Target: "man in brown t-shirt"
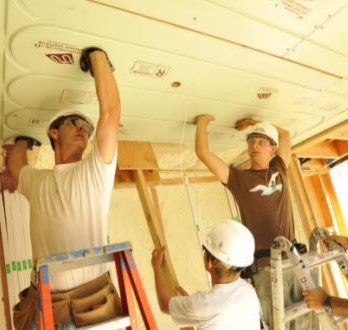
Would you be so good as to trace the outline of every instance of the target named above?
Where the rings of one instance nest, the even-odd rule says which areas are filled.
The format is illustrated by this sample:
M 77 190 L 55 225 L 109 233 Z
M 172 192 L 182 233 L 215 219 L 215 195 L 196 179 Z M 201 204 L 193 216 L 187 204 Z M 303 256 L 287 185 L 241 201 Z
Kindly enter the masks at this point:
M 238 130 L 243 130 L 249 127 L 251 128 L 247 136 L 248 153 L 251 161 L 251 169 L 242 170 L 229 166 L 222 160 L 209 150 L 207 127 L 214 117 L 209 115 L 201 115 L 196 118 L 196 153 L 199 158 L 219 179 L 230 190 L 238 204 L 242 221 L 250 230 L 255 237 L 256 249 L 256 255 L 264 255 L 268 253 L 274 238 L 280 235 L 284 236 L 290 240 L 294 240 L 294 225 L 287 174 L 287 170 L 291 157 L 291 144 L 290 135 L 287 130 L 274 126 L 267 122 L 261 122 L 249 118 L 238 121 L 234 127 Z M 272 304 L 270 271 L 263 268 L 269 261 L 269 257 L 261 263 L 257 273 L 253 277 L 255 285 L 261 304 L 264 321 L 272 328 Z M 285 302 L 286 306 L 294 302 L 302 300 L 302 291 L 292 273 L 287 279 L 284 275 Z M 312 329 L 311 318 L 305 316 L 291 322 L 291 329 Z

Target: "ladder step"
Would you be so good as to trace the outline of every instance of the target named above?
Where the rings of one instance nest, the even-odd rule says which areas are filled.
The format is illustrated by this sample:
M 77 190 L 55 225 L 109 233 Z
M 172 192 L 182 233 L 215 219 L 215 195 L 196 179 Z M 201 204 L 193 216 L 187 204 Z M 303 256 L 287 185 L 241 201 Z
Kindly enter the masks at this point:
M 115 318 L 114 319 L 102 322 L 97 324 L 84 327 L 80 328 L 77 329 L 81 330 L 113 330 L 122 329 L 127 327 L 131 325 L 130 319 L 129 316 L 119 316 Z
M 80 328 L 78 329 L 103 330 L 132 329 L 137 329 L 136 315 L 133 303 L 133 294 L 136 297 L 139 309 L 146 328 L 153 330 L 158 328 L 145 293 L 132 253 L 132 247 L 130 242 L 124 242 L 104 246 L 100 246 L 89 249 L 84 249 L 62 254 L 58 254 L 41 258 L 35 262 L 35 269 L 38 275 L 38 285 L 41 304 L 38 305 L 40 330 L 47 329 L 53 329 L 54 325 L 49 280 L 49 273 L 58 271 L 78 268 L 112 261 L 115 265 L 123 310 L 126 314 L 114 318 L 103 322 Z
M 301 258 L 303 262 L 302 267 L 305 267 L 309 269 L 320 266 L 327 263 L 331 261 L 337 261 L 338 259 L 346 257 L 346 256 L 345 252 L 344 252 L 333 250 L 329 251 L 328 251 L 320 253 L 315 253 L 311 252 L 301 255 Z M 282 265 L 283 272 L 284 271 L 288 271 L 292 270 L 297 267 L 299 266 L 297 265 L 293 265 L 291 261 L 288 258 L 287 260 L 283 260 Z
M 304 301 L 300 301 L 300 302 L 293 304 L 289 306 L 285 309 L 285 322 L 288 322 L 303 315 L 308 313 L 312 311 L 308 309 L 306 304 Z

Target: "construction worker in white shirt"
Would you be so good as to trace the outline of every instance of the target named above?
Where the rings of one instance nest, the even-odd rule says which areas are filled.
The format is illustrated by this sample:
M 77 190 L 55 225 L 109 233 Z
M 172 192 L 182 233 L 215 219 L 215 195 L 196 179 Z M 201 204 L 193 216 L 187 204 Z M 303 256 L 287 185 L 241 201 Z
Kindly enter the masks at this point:
M 80 60 L 80 69 L 90 73 L 94 79 L 99 105 L 99 118 L 95 130 L 94 124 L 85 114 L 74 109 L 66 109 L 54 116 L 48 124 L 47 133 L 54 151 L 55 165 L 53 169 L 37 169 L 27 165 L 26 149 L 39 144 L 35 139 L 25 136 L 16 137 L 14 146 L 9 155 L 9 171 L 18 184 L 18 191 L 23 194 L 30 204 L 30 230 L 33 258 L 99 246 L 107 244 L 108 226 L 107 216 L 115 177 L 120 113 L 120 98 L 116 82 L 112 73 L 113 68 L 105 51 L 95 47 L 84 48 Z M 50 286 L 52 295 L 55 329 L 69 329 L 105 320 L 113 317 L 121 311 L 120 300 L 110 279 L 106 265 L 94 265 L 88 267 L 50 274 Z M 37 329 L 37 296 L 36 281 L 32 279 L 31 286 L 20 293 L 20 301 L 14 308 L 14 323 L 17 330 Z M 84 299 L 83 311 L 89 311 L 87 315 L 71 308 L 76 305 L 72 300 L 78 297 Z M 94 135 L 92 151 L 83 159 L 83 154 L 87 147 L 88 141 Z M 91 292 L 100 294 L 91 297 Z M 99 296 L 104 292 L 104 296 Z
M 212 282 L 212 289 L 207 292 L 197 292 L 191 295 L 173 296 L 167 288 L 162 266 L 165 247 L 153 251 L 152 258 L 157 295 L 160 308 L 164 313 L 170 314 L 177 326 L 197 326 L 197 329 L 242 330 L 253 330 L 260 329 L 260 305 L 254 288 L 247 282 L 240 278 L 240 273 L 243 268 L 248 266 L 253 262 L 255 246 L 254 239 L 250 231 L 243 225 L 233 220 L 225 220 L 214 226 L 207 236 L 205 243 L 203 244 L 205 269 L 209 272 Z M 180 286 L 177 291 L 181 293 L 186 293 Z

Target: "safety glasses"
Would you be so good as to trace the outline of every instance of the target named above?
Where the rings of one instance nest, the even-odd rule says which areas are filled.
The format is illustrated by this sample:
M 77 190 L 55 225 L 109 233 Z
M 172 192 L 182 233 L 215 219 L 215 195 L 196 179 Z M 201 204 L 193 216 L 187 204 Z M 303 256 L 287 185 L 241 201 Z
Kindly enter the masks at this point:
M 89 136 L 91 136 L 93 132 L 93 126 L 89 123 L 83 119 L 79 117 L 68 117 L 62 121 L 62 125 L 63 124 L 70 126 L 76 127 L 85 131 L 88 135 Z

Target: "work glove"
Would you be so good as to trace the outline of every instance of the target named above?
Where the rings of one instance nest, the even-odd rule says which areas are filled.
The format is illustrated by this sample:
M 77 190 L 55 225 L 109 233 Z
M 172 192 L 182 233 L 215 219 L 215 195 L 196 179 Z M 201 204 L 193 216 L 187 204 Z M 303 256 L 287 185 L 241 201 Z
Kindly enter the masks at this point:
M 89 71 L 92 76 L 94 78 L 92 65 L 89 58 L 89 54 L 95 51 L 101 51 L 105 53 L 107 60 L 112 72 L 115 70 L 113 65 L 109 59 L 107 54 L 103 49 L 96 47 L 87 47 L 82 50 L 82 53 L 80 59 L 80 67 L 82 71 L 87 72 Z
M 29 136 L 24 136 L 20 135 L 22 136 L 17 136 L 15 139 L 15 143 L 20 140 L 25 140 L 27 141 L 28 149 L 32 150 L 34 145 L 39 147 L 41 146 L 41 142 L 37 140 L 36 139 Z

